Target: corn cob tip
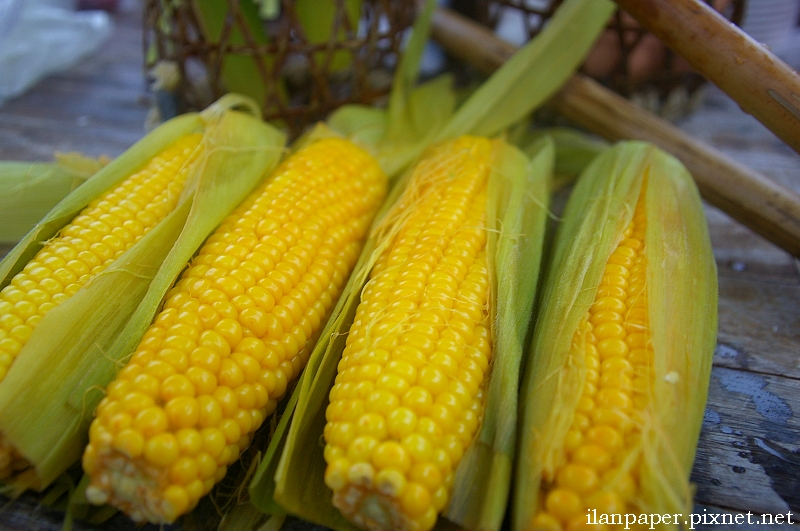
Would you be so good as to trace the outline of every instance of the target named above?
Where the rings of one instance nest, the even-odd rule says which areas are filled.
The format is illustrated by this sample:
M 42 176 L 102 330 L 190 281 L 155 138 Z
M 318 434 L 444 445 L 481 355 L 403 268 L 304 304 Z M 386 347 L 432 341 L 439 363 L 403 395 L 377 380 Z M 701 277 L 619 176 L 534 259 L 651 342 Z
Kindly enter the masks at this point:
M 346 478 L 336 477 L 339 473 L 334 466 L 332 472 L 326 475 L 326 483 L 330 486 L 346 482 L 348 486 L 335 492 L 333 500 L 334 505 L 340 509 L 344 515 L 360 528 L 372 531 L 393 530 L 427 530 L 433 527 L 437 519 L 437 509 L 430 504 L 429 497 L 417 487 L 407 488 L 401 484 L 406 481 L 395 471 L 385 474 L 383 478 L 376 477 L 375 470 L 371 465 L 363 463 L 351 469 Z
M 166 479 L 151 469 L 132 463 L 128 457 L 120 454 L 106 459 L 106 465 L 86 490 L 86 497 L 89 502 L 96 505 L 110 503 L 121 510 L 137 523 L 148 522 L 167 524 L 174 522 L 179 516 L 191 509 L 203 492 L 208 485 L 197 484 L 181 485 L 164 485 Z M 84 468 L 93 469 L 87 466 L 87 459 L 84 457 Z M 170 453 L 169 448 L 162 448 L 166 455 Z

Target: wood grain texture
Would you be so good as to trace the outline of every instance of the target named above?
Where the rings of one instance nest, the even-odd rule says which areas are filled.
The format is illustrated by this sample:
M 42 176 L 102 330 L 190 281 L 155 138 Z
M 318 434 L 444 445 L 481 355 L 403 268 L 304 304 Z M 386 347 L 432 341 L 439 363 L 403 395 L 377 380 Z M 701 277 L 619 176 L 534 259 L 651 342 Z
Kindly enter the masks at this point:
M 716 366 L 712 372 L 710 396 L 692 478 L 697 485 L 696 500 L 701 503 L 727 508 L 764 513 L 800 512 L 800 410 L 800 397 L 797 392 L 798 380 L 766 375 Z

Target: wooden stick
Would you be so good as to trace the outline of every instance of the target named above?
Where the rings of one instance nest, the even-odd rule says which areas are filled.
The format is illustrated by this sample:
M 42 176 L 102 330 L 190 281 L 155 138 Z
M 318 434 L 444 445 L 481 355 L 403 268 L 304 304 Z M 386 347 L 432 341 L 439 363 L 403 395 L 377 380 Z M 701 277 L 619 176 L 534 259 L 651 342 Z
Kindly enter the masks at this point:
M 646 28 L 738 103 L 744 111 L 754 116 L 796 151 L 800 153 L 800 76 L 780 59 L 701 0 L 615 0 L 618 5 L 634 17 Z
M 795 256 L 800 258 L 800 195 L 779 185 L 765 176 L 746 167 L 652 114 L 639 108 L 585 76 L 576 73 L 550 101 L 554 108 L 569 119 L 593 132 L 610 140 L 631 139 L 647 140 L 676 156 L 692 173 L 705 200 Z M 439 7 L 433 18 L 433 37 L 453 54 L 487 72 L 493 71 L 515 52 L 516 47 L 497 38 L 490 30 L 451 11 Z

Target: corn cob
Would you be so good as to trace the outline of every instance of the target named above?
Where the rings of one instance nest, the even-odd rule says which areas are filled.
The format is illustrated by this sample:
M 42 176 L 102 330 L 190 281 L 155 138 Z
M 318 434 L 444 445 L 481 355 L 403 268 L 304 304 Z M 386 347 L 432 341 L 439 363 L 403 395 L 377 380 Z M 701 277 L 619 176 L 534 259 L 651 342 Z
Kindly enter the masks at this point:
M 325 430 L 326 483 L 333 491 L 333 504 L 360 528 L 429 530 L 447 503 L 455 469 L 480 422 L 483 378 L 492 358 L 488 312 L 489 280 L 486 258 L 486 194 L 493 142 L 485 138 L 464 137 L 442 146 L 417 166 L 410 186 L 420 191 L 408 195 L 415 204 L 401 204 L 398 208 L 411 210 L 391 245 L 377 260 L 362 296 L 330 397 Z
M 16 350 L 17 354 L 0 385 L 0 444 L 5 475 L 3 493 L 17 494 L 28 488 L 45 488 L 81 456 L 85 443 L 92 411 L 100 399 L 100 389 L 113 378 L 119 358 L 139 341 L 165 292 L 205 237 L 277 162 L 285 136 L 257 120 L 230 109 L 248 103 L 238 96 L 227 96 L 202 113 L 191 113 L 166 122 L 89 178 L 54 207 L 0 263 L 3 322 L 12 325 L 9 335 L 4 329 L 6 362 Z M 13 337 L 23 331 L 24 346 Z M 232 163 L 237 171 L 224 170 Z
M 700 200 L 691 178 L 678 162 L 644 143 L 622 144 L 602 155 L 585 171 L 568 206 L 556 245 L 557 249 L 533 345 L 533 356 L 523 386 L 524 418 L 513 528 L 546 530 L 581 529 L 589 525 L 591 515 L 689 512 L 692 493 L 688 480 L 704 408 L 716 330 L 716 272 Z
M 108 265 L 130 248 L 163 219 L 175 206 L 185 184 L 189 169 L 202 150 L 201 134 L 187 134 L 178 140 L 113 190 L 95 200 L 55 237 L 47 242 L 42 250 L 37 253 L 0 293 L 0 382 L 5 377 L 12 363 L 38 324 L 49 311 L 66 300 L 103 271 Z M 28 463 L 0 433 L 0 480 L 29 467 Z
M 112 503 L 137 521 L 171 522 L 187 511 L 223 477 L 228 466 L 234 462 L 302 368 L 321 326 L 358 256 L 367 229 L 386 192 L 387 180 L 374 158 L 348 141 L 333 138 L 315 141 L 286 160 L 273 176 L 246 199 L 206 242 L 169 295 L 164 307 L 126 366 L 107 388 L 107 395 L 98 407 L 82 463 L 92 482 L 86 493 L 92 503 Z

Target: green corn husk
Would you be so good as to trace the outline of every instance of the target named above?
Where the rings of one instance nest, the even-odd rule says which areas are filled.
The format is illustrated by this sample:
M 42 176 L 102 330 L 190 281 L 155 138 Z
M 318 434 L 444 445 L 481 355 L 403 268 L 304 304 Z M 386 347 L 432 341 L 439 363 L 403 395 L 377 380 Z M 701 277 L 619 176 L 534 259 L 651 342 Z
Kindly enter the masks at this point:
M 640 493 L 636 496 L 638 512 L 669 514 L 691 512 L 692 489 L 688 481 L 704 414 L 717 328 L 717 281 L 716 268 L 700 196 L 689 173 L 677 160 L 645 142 L 622 142 L 598 157 L 582 174 L 568 203 L 556 240 L 531 349 L 531 358 L 523 377 L 521 435 L 513 507 L 513 530 L 528 529 L 539 505 L 543 471 L 551 475 L 564 459 L 563 441 L 575 412 L 587 374 L 583 359 L 570 359 L 570 346 L 579 323 L 593 303 L 608 257 L 615 248 L 631 220 L 645 177 L 648 184 L 644 198 L 647 218 L 645 245 L 647 256 L 647 304 L 654 351 L 653 374 L 650 402 L 638 425 L 642 432 L 641 440 L 632 450 L 626 466 L 634 466 L 638 452 Z
M 487 249 L 492 280 L 493 359 L 485 405 L 484 420 L 476 439 L 465 453 L 456 473 L 452 499 L 444 514 L 450 520 L 467 529 L 478 530 L 498 530 L 504 518 L 509 493 L 515 452 L 519 377 L 528 337 L 528 329 L 539 277 L 554 161 L 554 147 L 551 140 L 544 138 L 530 148 L 530 160 L 519 152 L 500 160 L 496 178 L 490 181 L 487 217 L 490 222 Z
M 77 153 L 56 153 L 54 162 L 34 162 L 0 161 L 0 244 L 15 244 L 22 238 L 62 199 L 104 166 L 108 161 L 93 159 Z
M 42 242 L 53 236 L 98 195 L 117 184 L 176 139 L 189 132 L 202 131 L 206 149 L 193 166 L 177 207 L 158 225 L 94 279 L 43 318 L 15 360 L 0 387 L 0 432 L 33 466 L 7 482 L 4 491 L 15 495 L 28 488 L 43 489 L 79 458 L 85 446 L 92 412 L 103 395 L 102 389 L 114 376 L 119 365 L 133 350 L 148 327 L 166 291 L 205 238 L 277 163 L 283 151 L 284 135 L 250 115 L 231 109 L 246 104 L 251 114 L 258 113 L 256 106 L 241 96 L 228 95 L 202 113 L 181 116 L 160 126 L 66 197 L 0 263 L 2 286 L 34 256 Z

